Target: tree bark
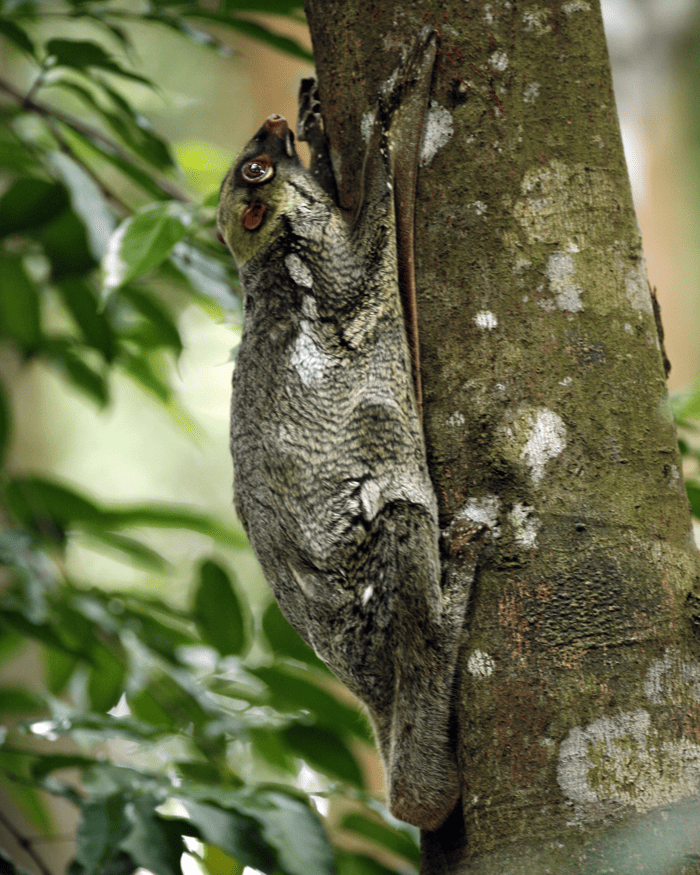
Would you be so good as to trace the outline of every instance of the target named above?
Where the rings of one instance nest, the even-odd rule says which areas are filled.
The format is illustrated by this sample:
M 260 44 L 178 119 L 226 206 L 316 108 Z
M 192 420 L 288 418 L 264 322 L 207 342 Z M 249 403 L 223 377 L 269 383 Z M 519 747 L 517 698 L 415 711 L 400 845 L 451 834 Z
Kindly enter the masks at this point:
M 483 520 L 491 527 L 491 541 L 482 555 L 462 650 L 457 712 L 463 805 L 437 833 L 423 834 L 423 873 L 663 872 L 698 871 L 698 802 L 692 800 L 700 781 L 700 643 L 694 628 L 694 593 L 700 571 L 667 396 L 662 354 L 620 137 L 598 0 L 552 0 L 534 5 L 457 0 L 401 2 L 362 0 L 306 0 L 321 95 L 342 202 L 353 207 L 364 144 L 359 132 L 379 83 L 394 68 L 400 48 L 427 22 L 437 29 L 440 40 L 416 201 L 416 259 L 425 427 L 429 458 L 444 527 L 456 518 Z M 634 835 L 654 839 L 636 846 Z

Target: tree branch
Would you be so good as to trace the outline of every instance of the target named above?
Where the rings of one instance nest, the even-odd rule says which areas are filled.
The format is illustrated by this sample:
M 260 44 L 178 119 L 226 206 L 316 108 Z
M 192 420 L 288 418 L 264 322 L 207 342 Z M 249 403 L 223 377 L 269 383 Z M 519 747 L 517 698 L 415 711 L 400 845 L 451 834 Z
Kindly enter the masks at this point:
M 17 843 L 22 849 L 31 859 L 38 868 L 42 875 L 54 875 L 46 866 L 34 849 L 31 841 L 22 834 L 6 816 L 1 810 L 0 812 L 0 824 L 10 833 Z

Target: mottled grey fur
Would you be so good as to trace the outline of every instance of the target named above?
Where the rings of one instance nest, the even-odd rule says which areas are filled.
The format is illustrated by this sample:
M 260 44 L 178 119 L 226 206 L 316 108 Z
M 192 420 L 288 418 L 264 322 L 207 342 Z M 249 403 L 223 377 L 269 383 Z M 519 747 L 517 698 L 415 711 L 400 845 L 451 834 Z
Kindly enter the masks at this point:
M 283 118 L 273 115 L 247 146 L 223 183 L 218 228 L 236 258 L 245 295 L 243 334 L 233 379 L 231 445 L 234 462 L 236 508 L 281 608 L 293 626 L 368 709 L 386 770 L 390 808 L 396 816 L 428 830 L 440 826 L 455 804 L 461 788 L 450 727 L 455 666 L 468 595 L 463 580 L 441 579 L 436 501 L 427 468 L 423 434 L 417 410 L 398 280 L 394 182 L 406 161 L 415 165 L 435 54 L 435 33 L 426 27 L 391 78 L 382 86 L 365 165 L 361 206 L 352 222 L 343 217 L 323 182 L 299 163 Z M 240 172 L 263 154 L 272 159 L 274 177 L 260 184 L 246 182 Z M 262 227 L 245 231 L 240 219 L 250 204 L 265 204 Z M 307 131 L 319 120 L 305 116 L 301 127 Z M 307 81 L 301 103 L 311 107 Z

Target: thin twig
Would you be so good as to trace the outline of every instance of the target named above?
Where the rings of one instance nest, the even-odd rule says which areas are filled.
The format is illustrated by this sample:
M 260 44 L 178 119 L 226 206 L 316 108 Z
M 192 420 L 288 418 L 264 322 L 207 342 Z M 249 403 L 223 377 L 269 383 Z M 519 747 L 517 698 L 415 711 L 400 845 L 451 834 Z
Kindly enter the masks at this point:
M 44 118 L 57 120 L 91 140 L 99 142 L 119 157 L 134 166 L 138 166 L 129 152 L 97 129 L 84 123 L 77 118 L 56 108 L 35 100 L 23 94 L 7 81 L 0 77 L 0 89 L 11 96 L 16 102 L 26 110 L 34 113 Z M 153 177 L 154 184 L 170 197 L 184 203 L 190 203 L 191 200 L 180 188 L 166 180 Z
M 36 852 L 32 846 L 32 842 L 24 836 L 4 814 L 0 810 L 0 823 L 13 837 L 18 844 L 23 850 L 32 860 L 38 868 L 42 875 L 54 875 L 46 866 L 41 858 Z

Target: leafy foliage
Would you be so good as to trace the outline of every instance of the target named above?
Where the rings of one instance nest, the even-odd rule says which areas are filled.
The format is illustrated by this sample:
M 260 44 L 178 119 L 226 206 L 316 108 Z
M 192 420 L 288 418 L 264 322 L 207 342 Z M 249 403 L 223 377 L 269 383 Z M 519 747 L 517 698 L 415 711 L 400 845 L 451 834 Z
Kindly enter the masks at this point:
M 700 386 L 696 386 L 692 391 L 672 398 L 672 407 L 675 421 L 680 434 L 679 447 L 684 463 L 685 485 L 693 516 L 700 521 L 700 442 L 698 438 L 700 433 L 697 423 L 700 418 Z
M 79 811 L 72 875 L 130 875 L 139 867 L 159 875 L 179 875 L 185 853 L 207 874 L 241 873 L 246 866 L 278 875 L 391 873 L 387 859 L 404 871 L 418 863 L 415 831 L 392 820 L 381 805 L 367 796 L 358 751 L 372 743 L 368 725 L 313 653 L 290 628 L 273 602 L 253 612 L 234 566 L 247 548 L 239 530 L 185 504 L 104 502 L 52 474 L 20 470 L 12 463 L 13 415 L 17 409 L 11 373 L 40 364 L 103 411 L 113 404 L 116 376 L 130 380 L 173 417 L 173 428 L 195 428 L 170 385 L 172 364 L 184 350 L 177 310 L 194 301 L 213 319 L 239 314 L 235 275 L 213 234 L 215 199 L 197 196 L 184 187 L 173 149 L 134 103 L 134 89 L 158 90 L 133 64 L 132 26 L 166 29 L 206 50 L 227 54 L 226 34 L 238 32 L 308 61 L 309 55 L 297 42 L 267 26 L 259 13 L 299 17 L 298 2 L 225 0 L 217 5 L 163 0 L 141 7 L 80 0 L 29 2 L 0 5 L 0 43 L 17 80 L 0 77 L 0 457 L 0 555 L 3 589 L 0 599 L 0 659 L 31 651 L 43 661 L 44 685 L 0 685 L 0 705 L 7 728 L 0 745 L 2 791 L 49 841 L 53 830 L 45 799 L 63 796 Z M 145 572 L 172 573 L 167 551 L 155 548 L 148 532 L 156 527 L 200 536 L 202 545 L 188 606 L 109 587 L 104 579 L 75 580 L 67 570 L 66 557 L 78 538 Z M 37 871 L 57 875 L 11 814 L 5 819 Z M 321 818 L 325 799 L 341 791 L 354 799 L 341 822 Z M 347 835 L 368 848 L 365 856 L 340 850 Z M 313 774 L 319 790 L 310 794 L 298 789 L 301 774 Z M 1 852 L 0 872 L 25 871 Z M 80 106 L 89 122 L 65 109 Z

